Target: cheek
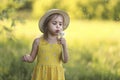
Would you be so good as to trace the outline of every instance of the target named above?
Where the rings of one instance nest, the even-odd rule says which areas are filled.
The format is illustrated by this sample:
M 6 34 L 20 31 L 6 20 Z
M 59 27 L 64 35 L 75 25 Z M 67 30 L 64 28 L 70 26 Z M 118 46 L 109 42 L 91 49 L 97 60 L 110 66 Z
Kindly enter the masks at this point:
M 54 28 L 55 26 L 55 24 L 54 26 L 51 22 L 48 26 L 51 28 Z
M 48 27 L 49 31 L 54 31 L 55 29 L 55 27 L 53 25 L 49 25 Z

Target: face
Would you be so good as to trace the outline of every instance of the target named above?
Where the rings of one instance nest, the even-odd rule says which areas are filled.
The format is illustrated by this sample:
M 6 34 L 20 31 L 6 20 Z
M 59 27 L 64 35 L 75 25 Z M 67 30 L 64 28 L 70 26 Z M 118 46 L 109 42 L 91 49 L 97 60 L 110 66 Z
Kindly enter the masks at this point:
M 53 35 L 58 35 L 58 34 L 62 29 L 63 31 L 63 17 L 60 15 L 56 15 L 49 21 L 48 25 L 48 29 L 49 31 L 47 32 Z

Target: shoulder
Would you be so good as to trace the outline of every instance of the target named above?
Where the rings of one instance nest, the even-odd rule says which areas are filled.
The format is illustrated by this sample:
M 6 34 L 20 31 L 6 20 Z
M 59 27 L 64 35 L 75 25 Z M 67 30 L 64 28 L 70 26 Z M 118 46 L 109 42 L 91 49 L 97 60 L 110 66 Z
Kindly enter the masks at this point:
M 33 43 L 37 45 L 39 45 L 40 41 L 40 39 L 44 36 L 40 36 L 40 37 L 35 38 Z

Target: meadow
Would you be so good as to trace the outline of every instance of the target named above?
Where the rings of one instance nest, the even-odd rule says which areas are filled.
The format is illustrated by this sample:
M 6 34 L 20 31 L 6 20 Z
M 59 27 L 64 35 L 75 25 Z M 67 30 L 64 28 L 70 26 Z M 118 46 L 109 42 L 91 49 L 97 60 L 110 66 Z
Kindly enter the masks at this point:
M 107 21 L 92 21 L 72 20 L 67 30 L 65 30 L 65 37 L 67 41 L 69 53 L 69 62 L 63 65 L 65 69 L 65 72 L 66 80 L 119 80 L 120 78 L 120 58 L 119 60 L 120 54 L 120 31 L 119 33 L 120 28 L 120 24 L 119 22 Z M 18 23 L 13 29 L 12 33 L 15 37 L 12 39 L 8 39 L 9 35 L 5 33 L 6 32 L 0 34 L 0 80 L 30 80 L 32 72 L 33 69 L 36 61 L 33 63 L 25 63 L 21 61 L 21 56 L 25 54 L 30 52 L 32 43 L 34 39 L 42 34 L 39 30 L 38 25 L 38 20 L 26 20 L 26 23 L 22 24 Z

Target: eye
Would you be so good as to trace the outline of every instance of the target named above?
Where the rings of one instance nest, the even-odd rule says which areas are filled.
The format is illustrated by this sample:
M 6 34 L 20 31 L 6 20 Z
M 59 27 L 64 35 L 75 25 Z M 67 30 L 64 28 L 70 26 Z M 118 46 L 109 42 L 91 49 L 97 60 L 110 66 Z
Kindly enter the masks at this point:
M 62 24 L 58 24 L 61 26 L 62 26 Z
M 54 25 L 56 25 L 58 23 L 55 21 L 51 23 Z
M 60 26 L 63 26 L 63 23 L 59 23 Z

